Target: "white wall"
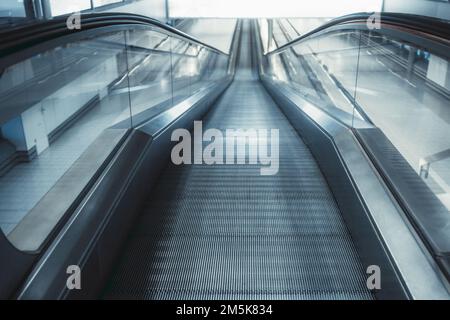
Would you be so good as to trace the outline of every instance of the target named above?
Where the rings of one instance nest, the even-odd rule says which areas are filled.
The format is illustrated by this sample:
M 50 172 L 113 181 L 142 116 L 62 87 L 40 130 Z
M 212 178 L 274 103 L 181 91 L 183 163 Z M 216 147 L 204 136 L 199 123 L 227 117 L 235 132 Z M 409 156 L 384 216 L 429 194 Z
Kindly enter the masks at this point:
M 76 112 L 94 97 L 99 94 L 113 81 L 119 77 L 117 66 L 117 60 L 115 56 L 106 60 L 102 63 L 88 72 L 80 74 L 80 76 L 40 102 L 37 106 L 43 110 L 46 126 L 46 133 L 49 134 Z

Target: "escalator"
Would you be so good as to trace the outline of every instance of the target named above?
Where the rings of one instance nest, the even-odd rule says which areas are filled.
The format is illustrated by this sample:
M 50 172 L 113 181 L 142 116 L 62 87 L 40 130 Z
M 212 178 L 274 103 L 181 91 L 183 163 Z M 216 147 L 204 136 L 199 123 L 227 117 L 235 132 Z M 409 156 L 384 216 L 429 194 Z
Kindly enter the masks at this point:
M 448 23 L 430 18 L 385 13 L 381 30 L 371 30 L 366 22 L 370 15 L 365 13 L 337 18 L 276 48 L 281 32 L 270 36 L 271 25 L 265 20 L 237 20 L 229 52 L 222 51 L 180 31 L 148 17 L 116 13 L 82 14 L 82 30 L 67 30 L 65 16 L 0 32 L 0 153 L 0 194 L 0 299 L 49 299 L 250 300 L 254 299 L 295 300 L 450 299 L 450 225 L 448 180 L 449 82 L 442 78 L 438 67 L 447 67 L 450 76 Z M 193 155 L 194 163 L 177 164 L 171 159 L 177 130 L 193 134 L 191 153 L 183 149 L 183 160 Z M 228 131 L 246 132 L 245 149 L 240 149 Z M 222 135 L 222 145 L 215 134 L 198 144 L 196 128 Z M 260 160 L 266 151 L 273 174 L 261 174 L 269 162 Z M 204 152 L 213 140 L 224 151 Z M 396 52 L 408 53 L 409 61 L 395 57 Z M 259 151 L 254 160 L 250 151 Z M 195 161 L 201 151 L 201 161 Z
M 177 166 L 169 164 L 148 196 L 145 207 L 132 231 L 116 269 L 106 289 L 104 299 L 183 299 L 371 299 L 372 295 L 366 287 L 365 273 L 351 238 L 332 194 L 311 153 L 259 81 L 252 52 L 255 47 L 250 30 L 250 22 L 245 22 L 243 29 L 234 81 L 203 120 L 205 129 L 214 128 L 224 131 L 230 128 L 255 129 L 280 129 L 280 167 L 277 176 L 260 176 L 258 167 L 254 165 L 193 165 Z

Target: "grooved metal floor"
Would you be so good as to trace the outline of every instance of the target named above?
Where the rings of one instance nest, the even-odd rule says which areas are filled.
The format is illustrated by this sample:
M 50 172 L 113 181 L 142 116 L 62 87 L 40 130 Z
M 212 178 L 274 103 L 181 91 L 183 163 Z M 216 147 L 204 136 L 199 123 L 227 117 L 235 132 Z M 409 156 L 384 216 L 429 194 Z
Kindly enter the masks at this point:
M 333 197 L 318 167 L 308 149 L 257 79 L 250 54 L 251 42 L 248 23 L 245 23 L 235 81 L 204 120 L 205 128 L 225 129 L 229 128 L 280 129 L 280 166 L 278 175 L 260 176 L 259 165 L 214 165 L 168 166 L 150 196 L 145 209 L 131 234 L 119 263 L 105 291 L 104 298 L 115 299 L 133 298 L 138 299 L 373 299 L 365 285 L 366 277 L 352 241 Z

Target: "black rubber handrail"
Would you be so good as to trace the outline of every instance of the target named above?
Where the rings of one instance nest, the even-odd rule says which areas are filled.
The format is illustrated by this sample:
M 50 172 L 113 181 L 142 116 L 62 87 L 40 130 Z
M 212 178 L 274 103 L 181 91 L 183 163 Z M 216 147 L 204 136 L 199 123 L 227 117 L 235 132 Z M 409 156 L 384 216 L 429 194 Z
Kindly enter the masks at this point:
M 406 29 L 410 32 L 416 32 L 427 35 L 431 40 L 439 42 L 444 45 L 449 46 L 450 44 L 450 21 L 429 17 L 417 15 L 397 13 L 380 13 L 381 23 L 400 28 Z M 269 55 L 281 52 L 288 48 L 305 39 L 322 31 L 335 26 L 350 24 L 365 24 L 374 13 L 356 13 L 349 15 L 343 16 L 332 20 L 313 30 L 305 34 L 300 36 L 272 51 L 266 54 Z
M 81 14 L 81 30 L 71 30 L 67 28 L 66 21 L 70 15 L 59 16 L 54 19 L 32 23 L 17 27 L 9 28 L 0 31 L 0 58 L 10 55 L 43 42 L 93 29 L 111 26 L 130 25 L 144 25 L 157 27 L 182 38 L 207 48 L 220 54 L 227 55 L 226 53 L 191 36 L 181 31 L 150 17 L 132 14 L 118 13 L 91 13 L 87 14 Z

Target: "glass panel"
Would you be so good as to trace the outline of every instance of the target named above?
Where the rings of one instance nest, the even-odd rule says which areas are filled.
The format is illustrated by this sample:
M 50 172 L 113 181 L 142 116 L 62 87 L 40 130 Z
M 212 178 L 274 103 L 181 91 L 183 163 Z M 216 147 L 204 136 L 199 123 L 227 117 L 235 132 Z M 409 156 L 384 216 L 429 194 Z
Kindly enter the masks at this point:
M 326 23 L 331 19 L 329 18 L 293 18 L 289 19 L 286 19 L 291 26 L 295 31 L 298 35 L 303 35 L 321 26 Z
M 191 66 L 191 95 L 199 91 L 205 86 L 207 85 L 204 80 L 205 80 L 204 76 L 208 74 L 205 72 L 205 68 L 207 71 L 210 54 L 208 49 L 194 44 L 193 54 L 195 55 L 195 60 L 192 61 Z
M 355 108 L 355 90 L 357 75 L 358 60 L 360 51 L 359 49 L 360 45 L 359 41 L 360 31 L 348 30 L 350 31 L 338 31 L 325 34 L 321 36 L 314 42 L 309 45 L 313 52 L 310 56 L 310 60 L 316 61 L 318 65 L 310 64 L 312 69 L 317 75 L 317 79 L 320 83 L 319 88 L 319 97 L 329 105 L 328 109 L 333 111 L 337 108 L 349 115 L 354 113 L 358 119 L 363 119 Z M 341 114 L 341 120 L 345 116 Z M 340 114 L 336 111 L 335 115 Z
M 133 125 L 136 126 L 143 121 L 147 120 L 172 106 L 172 93 L 170 37 L 163 33 L 150 30 L 137 30 L 131 31 L 127 34 L 127 39 L 129 74 L 129 80 L 131 103 L 133 119 Z M 125 83 L 118 90 L 127 90 L 127 84 Z
M 128 31 L 110 33 L 74 42 L 43 52 L 5 69 L 0 78 L 0 228 L 18 249 L 28 251 L 37 251 L 54 228 L 95 176 L 130 128 L 135 127 L 212 84 L 215 80 L 223 80 L 227 73 L 228 56 L 220 54 L 196 44 L 167 35 L 164 30 L 137 27 Z
M 355 89 L 359 48 L 359 33 L 355 31 L 341 31 L 323 34 L 299 43 L 277 54 L 269 55 L 270 75 L 277 80 L 288 84 L 307 100 L 331 113 L 336 117 L 350 124 L 353 118 Z
M 209 80 L 216 81 L 221 79 L 226 76 L 228 63 L 228 60 L 226 56 L 213 52 L 211 54 L 211 61 L 209 64 L 209 69 L 210 67 L 209 74 L 210 72 Z
M 237 19 L 180 19 L 175 24 L 176 28 L 200 40 L 200 41 L 218 49 L 223 52 L 228 54 L 230 50 L 236 26 Z
M 265 53 L 269 52 L 275 49 L 277 49 L 272 46 L 271 47 L 272 42 L 272 38 L 270 35 L 270 31 L 269 20 L 267 19 L 259 19 L 257 20 L 260 33 L 260 37 L 262 45 L 262 51 Z
M 380 128 L 397 149 L 422 178 L 446 207 L 450 210 L 450 76 L 450 65 L 449 60 L 410 44 L 392 39 L 375 32 L 363 32 L 362 37 L 362 45 L 359 69 L 357 96 L 357 101 L 376 126 Z
M 195 93 L 204 89 L 209 86 L 214 82 L 223 80 L 227 75 L 228 60 L 228 56 L 215 52 L 208 48 L 201 48 L 200 46 L 198 51 L 197 56 L 193 65 L 191 64 L 192 71 L 191 84 L 191 94 L 195 94 Z
M 128 92 L 117 92 L 113 89 L 126 79 L 125 36 L 119 32 L 64 45 L 42 53 L 8 68 L 2 74 L 0 80 L 0 103 L 2 110 L 0 121 L 0 226 L 12 243 L 22 250 L 37 250 L 44 240 L 106 159 L 131 124 Z
M 191 93 L 191 89 L 190 87 L 192 72 L 193 68 L 195 68 L 195 61 L 196 57 L 191 55 L 193 51 L 192 45 L 188 42 L 177 38 L 172 38 L 172 72 L 173 92 L 173 96 L 174 104 L 189 97 Z
M 290 41 L 292 39 L 290 39 L 288 34 L 281 21 L 281 19 L 275 19 L 270 21 L 269 22 L 269 28 L 271 27 L 272 32 L 273 44 L 276 48 L 278 48 L 284 45 Z

